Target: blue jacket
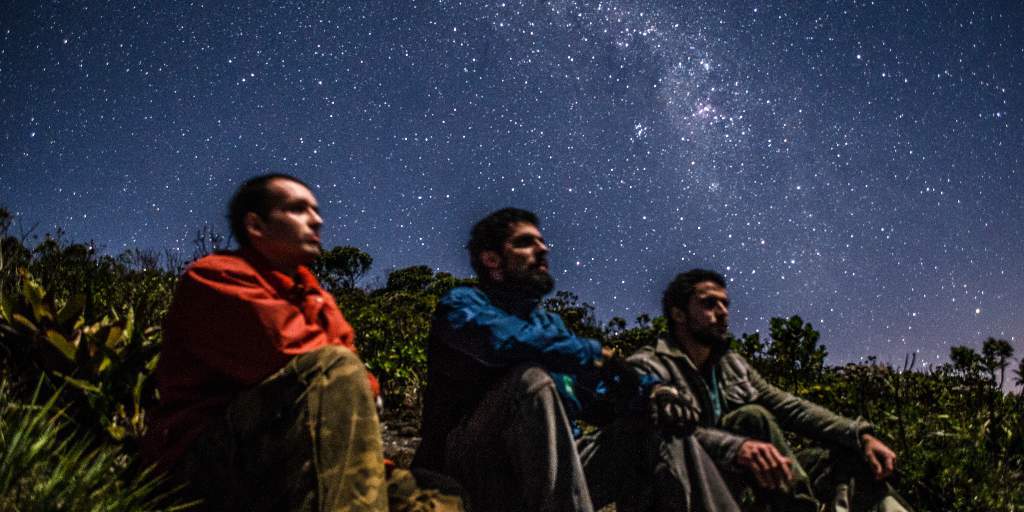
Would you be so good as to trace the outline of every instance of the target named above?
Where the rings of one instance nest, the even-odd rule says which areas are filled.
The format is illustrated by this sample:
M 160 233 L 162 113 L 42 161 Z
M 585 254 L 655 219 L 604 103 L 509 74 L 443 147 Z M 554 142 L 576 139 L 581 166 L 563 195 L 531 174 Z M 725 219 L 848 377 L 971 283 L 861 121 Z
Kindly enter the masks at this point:
M 559 316 L 542 308 L 538 300 L 527 300 L 495 288 L 458 287 L 442 297 L 435 312 L 428 342 L 428 383 L 425 390 L 422 431 L 423 438 L 412 465 L 440 471 L 447 435 L 462 419 L 474 410 L 490 386 L 510 368 L 525 362 L 534 362 L 545 367 L 551 374 L 571 420 L 592 398 L 600 396 L 604 388 L 595 370 L 595 361 L 602 357 L 600 342 L 572 335 Z

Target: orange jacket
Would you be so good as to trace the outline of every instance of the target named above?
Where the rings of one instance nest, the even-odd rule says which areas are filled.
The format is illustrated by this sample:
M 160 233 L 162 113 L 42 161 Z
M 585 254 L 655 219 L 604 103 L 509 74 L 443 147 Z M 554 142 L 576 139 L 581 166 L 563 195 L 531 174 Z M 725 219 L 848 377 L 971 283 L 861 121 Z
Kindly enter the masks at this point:
M 151 417 L 143 449 L 146 458 L 168 469 L 187 449 L 211 420 L 221 413 L 240 392 L 259 383 L 283 367 L 294 356 L 328 345 L 342 345 L 354 351 L 354 332 L 339 310 L 332 296 L 323 290 L 307 267 L 300 267 L 295 279 L 272 269 L 258 253 L 243 250 L 209 255 L 194 262 L 181 277 L 164 325 L 164 340 L 155 374 L 160 395 L 160 405 Z M 379 395 L 379 384 L 370 374 L 370 387 Z

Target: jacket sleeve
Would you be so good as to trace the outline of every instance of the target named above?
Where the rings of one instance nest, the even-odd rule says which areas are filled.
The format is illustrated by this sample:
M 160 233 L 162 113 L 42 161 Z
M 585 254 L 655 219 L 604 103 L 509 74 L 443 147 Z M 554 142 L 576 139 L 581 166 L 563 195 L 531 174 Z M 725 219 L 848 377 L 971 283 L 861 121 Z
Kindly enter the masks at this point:
M 292 356 L 306 350 L 311 345 L 341 344 L 350 345 L 353 332 L 347 322 L 343 325 L 341 339 L 328 340 L 328 335 L 317 321 L 308 319 L 299 307 L 277 296 L 261 282 L 256 275 L 236 270 L 193 266 L 182 278 L 167 320 L 167 328 L 176 330 L 176 338 L 186 342 L 185 349 L 199 361 L 244 385 L 256 384 L 285 365 Z
M 769 383 L 753 368 L 749 367 L 749 382 L 758 392 L 758 402 L 774 414 L 782 428 L 815 440 L 835 443 L 859 451 L 861 442 L 860 438 L 863 433 L 873 433 L 873 426 L 868 422 L 861 419 L 850 419 L 839 415 L 821 406 L 782 390 Z
M 739 467 L 736 464 L 736 456 L 740 447 L 748 438 L 715 427 L 699 427 L 695 430 L 694 435 L 708 454 L 719 467 L 739 471 Z
M 593 368 L 594 362 L 601 357 L 601 346 L 597 341 L 574 336 L 557 315 L 542 312 L 531 317 L 531 322 L 521 319 L 493 305 L 480 291 L 470 288 L 455 288 L 439 302 L 439 310 L 449 332 L 444 338 L 450 346 L 486 366 L 493 367 L 503 367 L 526 361 L 537 361 L 552 371 L 571 373 Z

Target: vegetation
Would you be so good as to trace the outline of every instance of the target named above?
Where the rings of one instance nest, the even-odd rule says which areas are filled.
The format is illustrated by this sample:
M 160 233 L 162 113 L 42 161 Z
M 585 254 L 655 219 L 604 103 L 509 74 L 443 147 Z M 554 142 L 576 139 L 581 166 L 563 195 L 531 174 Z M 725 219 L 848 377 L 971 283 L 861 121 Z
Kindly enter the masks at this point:
M 66 242 L 60 233 L 40 239 L 9 236 L 10 216 L 0 208 L 0 403 L 4 404 L 0 421 L 0 510 L 141 510 L 157 508 L 156 490 L 132 462 L 145 427 L 145 412 L 158 400 L 151 378 L 161 338 L 160 327 L 183 263 L 171 255 L 131 251 L 115 256 L 100 256 L 92 245 Z M 771 319 L 768 336 L 745 334 L 733 340 L 734 348 L 744 354 L 771 382 L 846 415 L 870 418 L 901 457 L 896 486 L 921 511 L 1024 511 L 1024 397 L 1003 391 L 1008 384 L 1024 385 L 1024 365 L 1011 370 L 1014 350 L 1006 340 L 988 338 L 978 350 L 965 346 L 952 348 L 949 363 L 920 373 L 911 356 L 900 369 L 878 363 L 874 358 L 863 364 L 832 367 L 824 365 L 827 353 L 812 325 L 796 317 Z M 471 282 L 421 265 L 393 270 L 382 288 L 368 289 L 358 285 L 372 267 L 373 257 L 349 246 L 328 250 L 314 268 L 357 331 L 360 356 L 380 378 L 389 407 L 416 407 L 426 375 L 425 345 L 432 313 L 440 297 L 453 287 Z M 601 340 L 626 353 L 655 340 L 665 329 L 664 318 L 641 315 L 632 322 L 619 318 L 599 322 L 592 306 L 564 290 L 545 302 L 577 333 Z M 196 257 L 223 245 L 224 239 L 207 228 L 197 234 Z
M 20 403 L 9 396 L 10 389 L 4 384 L 0 392 L 0 510 L 50 512 L 59 511 L 174 510 L 161 504 L 164 498 L 157 488 L 163 483 L 145 471 L 129 473 L 121 447 L 107 443 L 96 444 L 88 433 L 75 432 L 58 407 L 60 395 L 56 393 L 46 401 L 38 401 L 38 394 L 26 403 Z

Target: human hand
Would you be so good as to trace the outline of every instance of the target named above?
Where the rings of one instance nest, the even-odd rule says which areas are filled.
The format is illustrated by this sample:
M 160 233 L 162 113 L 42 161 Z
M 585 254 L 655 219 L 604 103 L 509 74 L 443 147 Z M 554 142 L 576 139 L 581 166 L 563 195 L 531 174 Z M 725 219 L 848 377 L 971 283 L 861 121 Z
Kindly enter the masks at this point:
M 864 456 L 871 467 L 876 480 L 881 480 L 890 476 L 895 469 L 896 453 L 874 436 L 869 434 L 863 434 L 861 437 Z
M 767 489 L 779 489 L 787 486 L 792 479 L 792 460 L 782 455 L 774 445 L 765 442 L 749 439 L 740 446 L 736 456 L 736 462 L 739 466 L 751 471 L 760 486 Z
M 635 389 L 639 386 L 639 375 L 634 367 L 627 362 L 625 358 L 615 349 L 606 346 L 602 348 L 602 357 L 598 360 L 595 363 L 602 376 L 611 387 L 621 390 L 626 390 L 630 393 L 635 393 Z
M 674 386 L 659 384 L 653 387 L 649 397 L 649 407 L 651 419 L 656 428 L 665 434 L 684 436 L 692 434 L 699 421 L 699 413 L 694 406 L 688 395 Z

